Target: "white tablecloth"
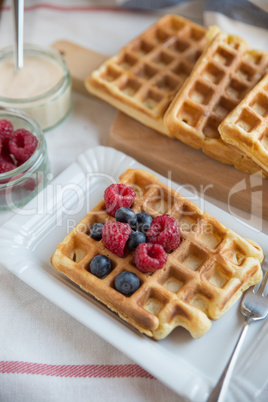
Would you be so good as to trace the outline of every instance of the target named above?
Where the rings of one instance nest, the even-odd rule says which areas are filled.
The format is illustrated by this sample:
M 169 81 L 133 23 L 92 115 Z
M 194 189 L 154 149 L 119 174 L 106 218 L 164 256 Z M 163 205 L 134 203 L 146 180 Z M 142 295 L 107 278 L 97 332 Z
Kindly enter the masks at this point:
M 169 402 L 182 400 L 174 392 L 152 377 L 125 356 L 22 282 L 4 268 L 0 266 L 0 360 L 1 364 L 0 377 L 0 402 L 95 401 L 148 401 Z M 100 9 L 98 5 L 105 3 L 107 7 L 109 2 L 93 2 L 55 1 L 50 4 L 25 0 L 25 42 L 48 45 L 59 39 L 69 40 L 104 54 L 111 55 L 129 40 L 153 23 L 160 15 L 155 12 L 120 12 L 110 9 Z M 74 92 L 74 106 L 72 112 L 62 124 L 46 133 L 49 157 L 53 175 L 60 173 L 86 149 L 100 144 L 105 146 L 108 130 L 116 115 L 116 111 L 108 105 L 89 97 Z M 8 1 L 1 15 L 0 28 L 0 48 L 12 44 L 13 39 L 12 16 Z M 202 24 L 202 2 L 194 1 L 189 5 L 180 5 L 180 13 Z M 13 215 L 9 213 L 0 213 L 0 225 Z M 78 3 L 84 7 L 79 10 Z M 80 369 L 85 365 L 84 372 Z M 216 202 L 224 208 L 222 203 Z

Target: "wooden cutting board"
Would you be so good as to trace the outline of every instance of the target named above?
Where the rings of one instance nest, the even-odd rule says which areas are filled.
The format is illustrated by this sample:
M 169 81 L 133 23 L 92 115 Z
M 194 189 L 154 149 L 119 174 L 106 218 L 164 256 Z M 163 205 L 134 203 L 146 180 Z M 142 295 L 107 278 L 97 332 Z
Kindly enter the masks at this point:
M 228 203 L 230 213 L 234 206 L 268 220 L 268 181 L 256 176 L 251 176 L 239 171 L 231 166 L 223 164 L 205 155 L 202 151 L 193 149 L 177 140 L 166 137 L 143 125 L 131 118 L 119 112 L 109 132 L 106 144 L 129 155 L 159 173 L 177 182 L 200 195 L 208 195 Z M 90 96 L 86 90 L 84 84 L 85 78 L 106 59 L 106 56 L 67 41 L 59 41 L 51 45 L 62 53 L 68 65 L 73 80 L 73 89 Z

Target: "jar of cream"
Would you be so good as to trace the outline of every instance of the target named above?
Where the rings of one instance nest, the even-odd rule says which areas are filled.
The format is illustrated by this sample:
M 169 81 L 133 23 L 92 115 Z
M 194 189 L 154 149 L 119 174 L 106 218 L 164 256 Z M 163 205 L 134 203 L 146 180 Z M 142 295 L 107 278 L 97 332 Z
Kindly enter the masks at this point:
M 15 72 L 14 65 L 14 48 L 10 47 L 0 50 L 0 107 L 7 107 L 21 110 L 32 116 L 39 124 L 43 130 L 48 130 L 56 125 L 65 118 L 71 108 L 71 81 L 70 76 L 66 62 L 59 52 L 51 48 L 43 48 L 39 46 L 24 44 L 24 63 L 23 68 Z

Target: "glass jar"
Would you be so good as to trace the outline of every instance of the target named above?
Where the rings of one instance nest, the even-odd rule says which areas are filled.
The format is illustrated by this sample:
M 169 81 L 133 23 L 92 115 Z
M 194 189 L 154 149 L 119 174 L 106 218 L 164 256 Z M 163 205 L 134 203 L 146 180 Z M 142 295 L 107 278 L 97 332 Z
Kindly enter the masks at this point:
M 27 113 L 33 117 L 39 124 L 43 130 L 48 130 L 55 126 L 65 118 L 69 112 L 72 104 L 71 95 L 71 80 L 67 65 L 64 59 L 57 50 L 50 48 L 45 48 L 34 45 L 24 44 L 24 67 L 16 72 L 14 70 L 14 47 L 8 47 L 0 50 L 0 106 L 18 109 Z
M 27 161 L 10 171 L 0 174 L 0 210 L 13 210 L 24 205 L 29 201 L 46 185 L 49 172 L 49 165 L 46 142 L 41 128 L 37 122 L 32 117 L 21 111 L 5 108 L 0 108 L 0 120 L 4 119 L 12 123 L 14 130 L 21 129 L 25 129 L 32 133 L 36 137 L 38 141 L 36 149 Z

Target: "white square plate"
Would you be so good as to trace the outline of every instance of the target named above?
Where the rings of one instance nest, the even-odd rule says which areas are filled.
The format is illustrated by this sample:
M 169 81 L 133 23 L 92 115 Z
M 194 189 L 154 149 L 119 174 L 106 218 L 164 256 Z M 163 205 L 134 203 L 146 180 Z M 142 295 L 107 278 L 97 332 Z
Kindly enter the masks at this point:
M 188 332 L 181 328 L 177 328 L 164 340 L 157 342 L 142 335 L 123 322 L 118 317 L 57 272 L 50 264 L 50 257 L 54 252 L 57 245 L 66 235 L 101 198 L 106 187 L 117 180 L 120 174 L 130 167 L 148 169 L 126 155 L 111 148 L 103 147 L 96 147 L 85 152 L 69 167 L 50 183 L 41 193 L 22 209 L 17 210 L 15 215 L 0 228 L 0 263 L 22 280 L 135 361 L 145 369 L 180 395 L 194 401 L 205 401 L 212 387 L 216 382 L 226 363 L 242 327 L 243 319 L 239 311 L 239 301 L 219 320 L 213 323 L 209 332 L 199 339 L 192 339 Z M 259 395 L 267 380 L 268 349 L 265 345 L 268 341 L 268 326 L 264 323 L 254 323 L 250 328 L 230 386 L 228 401 L 251 401 Z M 260 244 L 266 255 L 268 251 L 268 236 L 239 221 L 229 214 L 157 174 L 159 178 L 193 201 L 201 208 L 244 237 L 253 239 Z

